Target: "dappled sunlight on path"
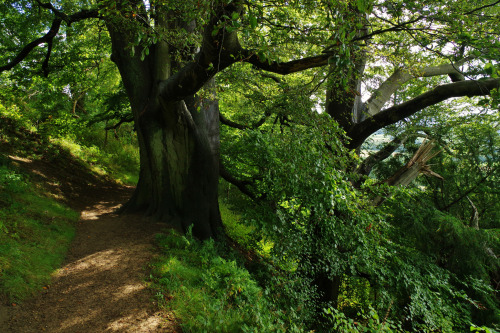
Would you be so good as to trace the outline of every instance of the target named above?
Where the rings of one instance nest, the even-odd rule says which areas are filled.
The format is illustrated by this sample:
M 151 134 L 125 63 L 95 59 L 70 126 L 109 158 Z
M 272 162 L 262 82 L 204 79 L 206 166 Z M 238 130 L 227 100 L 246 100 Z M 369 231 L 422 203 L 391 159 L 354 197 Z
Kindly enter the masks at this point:
M 112 212 L 118 207 L 116 202 L 102 200 L 82 211 L 77 233 L 65 264 L 54 274 L 53 283 L 45 288 L 43 293 L 19 306 L 12 308 L 7 332 L 49 332 L 53 333 L 86 332 L 180 332 L 176 324 L 165 319 L 172 315 L 160 312 L 154 304 L 154 299 L 144 280 L 147 275 L 146 266 L 154 255 L 152 242 L 154 234 L 160 230 L 162 225 L 145 221 L 139 216 L 119 216 Z

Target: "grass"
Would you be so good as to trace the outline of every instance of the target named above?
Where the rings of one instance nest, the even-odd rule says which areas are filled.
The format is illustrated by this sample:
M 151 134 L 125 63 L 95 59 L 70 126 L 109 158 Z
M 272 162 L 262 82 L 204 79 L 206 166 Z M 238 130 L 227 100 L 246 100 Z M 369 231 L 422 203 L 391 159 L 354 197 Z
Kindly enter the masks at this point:
M 74 235 L 74 222 L 78 220 L 79 214 L 47 197 L 39 190 L 34 189 L 33 185 L 21 174 L 9 167 L 1 166 L 0 171 L 0 291 L 12 302 L 19 302 L 32 295 L 50 282 L 50 278 L 55 269 L 59 267 L 65 255 L 70 242 Z
M 45 158 L 51 160 L 60 158 L 61 149 L 66 151 L 89 168 L 94 173 L 100 175 L 106 175 L 119 182 L 129 185 L 137 185 L 139 170 L 139 152 L 135 133 L 128 127 L 114 131 L 117 136 L 109 134 L 107 139 L 104 129 L 97 125 L 86 127 L 84 123 L 78 123 L 73 119 L 71 123 L 73 127 L 69 126 L 61 128 L 53 124 L 44 126 L 40 129 L 34 127 L 31 120 L 17 109 L 15 105 L 7 108 L 0 103 L 0 142 L 3 146 L 1 151 L 32 159 Z
M 73 156 L 87 164 L 92 171 L 100 175 L 109 175 L 114 179 L 124 184 L 131 185 L 136 185 L 138 180 L 139 168 L 139 155 L 138 148 L 131 143 L 125 144 L 117 140 L 112 141 L 104 148 L 100 148 L 94 144 L 87 145 L 76 142 L 70 138 L 66 137 L 58 137 L 50 140 L 55 144 L 69 151 Z
M 219 204 L 220 212 L 227 235 L 234 240 L 245 249 L 254 251 L 261 256 L 268 258 L 274 244 L 270 241 L 262 238 L 258 233 L 254 227 L 244 222 L 242 218 L 242 214 L 224 199 L 219 198 Z
M 157 235 L 157 242 L 163 253 L 153 265 L 152 278 L 152 286 L 156 293 L 160 305 L 174 312 L 180 322 L 184 332 L 286 332 L 285 324 L 280 320 L 282 313 L 274 310 L 266 298 L 264 290 L 255 282 L 248 271 L 229 256 L 227 250 L 220 248 L 214 241 L 198 242 L 189 236 L 181 236 L 172 231 L 167 234 Z
M 17 303 L 31 296 L 50 283 L 51 275 L 61 264 L 75 232 L 74 223 L 79 219 L 79 214 L 65 207 L 48 196 L 43 189 L 38 189 L 27 178 L 10 165 L 10 160 L 6 155 L 10 154 L 31 159 L 41 159 L 64 164 L 69 162 L 70 154 L 95 173 L 101 175 L 106 174 L 127 184 L 135 184 L 137 180 L 139 154 L 134 142 L 135 135 L 130 134 L 128 138 L 110 138 L 105 148 L 97 148 L 104 137 L 104 131 L 99 131 L 94 128 L 84 129 L 88 132 L 89 140 L 84 144 L 72 139 L 72 135 L 56 135 L 57 128 L 52 132 L 38 131 L 29 118 L 15 106 L 5 107 L 0 103 L 0 278 L 0 297 L 6 297 L 11 303 Z M 51 138 L 49 134 L 53 134 L 57 139 Z
M 255 242 L 253 240 L 252 235 L 255 229 L 251 226 L 243 224 L 241 220 L 242 219 L 241 215 L 236 211 L 227 203 L 223 200 L 219 200 L 219 206 L 222 219 L 224 224 L 225 230 L 230 237 L 235 240 L 241 245 L 247 248 L 252 246 Z
M 155 292 L 160 306 L 174 313 L 184 332 L 302 332 L 290 319 L 289 314 L 277 308 L 270 290 L 260 287 L 255 277 L 244 267 L 239 255 L 218 242 L 211 240 L 200 243 L 189 235 L 183 236 L 170 229 L 166 234 L 157 235 L 156 242 L 160 248 L 161 254 L 152 265 L 151 286 Z M 246 250 L 254 251 L 261 255 L 268 255 L 272 244 L 258 239 L 255 228 L 244 223 L 241 213 L 234 209 L 232 205 L 222 199 L 219 202 L 221 214 L 227 234 Z
M 79 214 L 55 201 L 42 189 L 38 189 L 22 174 L 10 165 L 10 160 L 4 153 L 34 159 L 43 159 L 64 164 L 70 161 L 70 154 L 95 173 L 108 175 L 127 184 L 136 184 L 138 169 L 138 149 L 134 147 L 132 137 L 126 143 L 120 142 L 125 140 L 111 138 L 106 148 L 101 149 L 91 143 L 78 143 L 69 136 L 57 136 L 59 139 L 52 139 L 45 133 L 40 133 L 23 114 L 14 106 L 7 108 L 0 103 L 0 274 L 0 296 L 14 303 L 21 302 L 48 285 L 52 274 L 61 265 L 75 232 L 74 223 L 79 219 Z M 95 139 L 103 138 L 104 134 L 89 128 L 88 132 L 94 135 Z

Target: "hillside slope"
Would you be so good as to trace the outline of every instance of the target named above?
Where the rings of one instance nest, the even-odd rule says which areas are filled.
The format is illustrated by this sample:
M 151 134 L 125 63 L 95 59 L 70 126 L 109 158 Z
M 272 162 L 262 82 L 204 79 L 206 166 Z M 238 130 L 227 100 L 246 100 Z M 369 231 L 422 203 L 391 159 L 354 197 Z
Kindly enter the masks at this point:
M 165 321 L 171 314 L 159 312 L 153 301 L 153 296 L 145 283 L 148 262 L 154 257 L 153 235 L 165 226 L 160 224 L 147 222 L 140 216 L 119 216 L 113 212 L 130 196 L 132 189 L 90 172 L 84 164 L 56 146 L 51 146 L 39 136 L 22 128 L 14 129 L 6 118 L 0 120 L 0 151 L 11 167 L 25 173 L 33 186 L 42 188 L 46 195 L 66 204 L 81 213 L 76 226 L 76 234 L 62 267 L 54 273 L 51 284 L 44 286 L 38 295 L 19 304 L 13 303 L 4 296 L 0 300 L 0 332 L 127 332 L 178 332 L 175 321 Z

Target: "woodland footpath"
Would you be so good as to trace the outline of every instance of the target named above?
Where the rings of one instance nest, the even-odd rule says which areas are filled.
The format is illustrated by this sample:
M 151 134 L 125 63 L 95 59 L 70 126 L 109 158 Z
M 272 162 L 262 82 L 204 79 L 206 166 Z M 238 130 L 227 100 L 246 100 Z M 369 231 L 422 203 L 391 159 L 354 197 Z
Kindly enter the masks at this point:
M 128 310 L 154 325 L 176 323 L 186 332 L 490 332 L 499 330 L 500 176 L 500 0 L 387 1 L 383 0 L 319 0 L 297 1 L 251 0 L 122 0 L 6 0 L 0 3 L 0 104 L 1 127 L 0 140 L 0 283 L 6 304 L 22 304 L 41 292 L 51 296 L 50 274 L 63 263 L 70 265 L 102 251 L 126 260 L 114 268 L 142 274 L 150 292 L 133 282 L 138 296 L 150 293 L 169 321 L 161 321 L 150 303 Z M 120 316 L 107 306 L 93 317 L 109 320 Z M 65 279 L 64 268 L 54 274 L 54 286 Z M 127 262 L 128 253 L 138 256 L 136 265 Z M 80 237 L 90 236 L 88 251 Z M 50 167 L 54 180 L 43 179 Z M 82 282 L 76 289 L 89 287 L 94 282 Z M 36 164 L 42 168 L 36 172 L 25 171 Z M 114 292 L 102 292 L 111 299 Z

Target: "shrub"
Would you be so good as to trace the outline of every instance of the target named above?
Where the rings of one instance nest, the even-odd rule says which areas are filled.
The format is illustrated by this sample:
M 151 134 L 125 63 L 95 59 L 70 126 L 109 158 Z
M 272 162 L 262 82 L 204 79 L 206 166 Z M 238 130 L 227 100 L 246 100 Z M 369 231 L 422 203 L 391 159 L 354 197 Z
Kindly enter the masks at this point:
M 229 255 L 213 241 L 199 242 L 188 235 L 187 237 L 172 232 L 157 236 L 157 241 L 164 254 L 154 263 L 153 276 L 153 285 L 157 292 L 157 296 L 161 304 L 175 312 L 185 332 L 282 332 L 295 330 L 285 324 L 286 320 L 283 312 L 272 308 L 265 291 L 255 282 L 247 270 L 239 265 L 237 261 Z

